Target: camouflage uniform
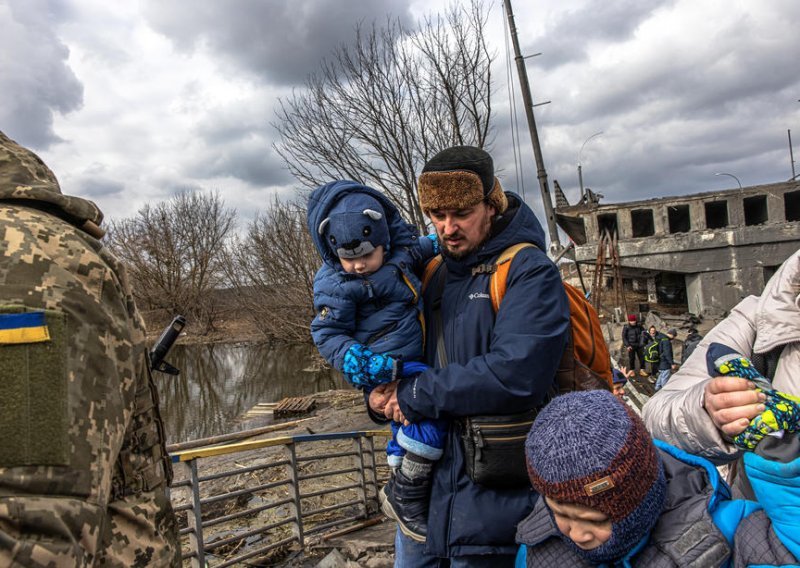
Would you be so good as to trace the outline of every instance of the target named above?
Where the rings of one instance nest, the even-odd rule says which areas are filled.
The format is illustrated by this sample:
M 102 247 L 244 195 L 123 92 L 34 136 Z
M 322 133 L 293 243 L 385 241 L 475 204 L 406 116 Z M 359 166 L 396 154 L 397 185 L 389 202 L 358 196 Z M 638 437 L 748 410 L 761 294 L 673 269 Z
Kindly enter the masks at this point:
M 100 244 L 102 212 L 90 201 L 62 195 L 56 177 L 36 155 L 13 142 L 0 131 L 0 566 L 164 566 L 180 564 L 175 518 L 166 491 L 171 476 L 156 393 L 148 365 L 143 322 L 133 302 L 125 272 L 119 261 Z M 31 339 L 14 323 L 27 318 L 43 318 L 44 337 Z

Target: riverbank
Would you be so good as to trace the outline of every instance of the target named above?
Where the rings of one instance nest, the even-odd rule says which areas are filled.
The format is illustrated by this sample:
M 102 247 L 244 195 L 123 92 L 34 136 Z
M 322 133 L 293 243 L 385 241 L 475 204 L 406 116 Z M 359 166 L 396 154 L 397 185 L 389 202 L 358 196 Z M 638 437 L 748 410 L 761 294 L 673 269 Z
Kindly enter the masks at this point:
M 217 321 L 213 330 L 208 331 L 188 321 L 176 343 L 190 345 L 199 344 L 264 342 L 268 340 L 250 319 L 234 313 L 227 317 L 222 317 Z M 171 320 L 165 320 L 161 314 L 143 312 L 147 333 L 147 343 L 150 345 L 154 344 Z

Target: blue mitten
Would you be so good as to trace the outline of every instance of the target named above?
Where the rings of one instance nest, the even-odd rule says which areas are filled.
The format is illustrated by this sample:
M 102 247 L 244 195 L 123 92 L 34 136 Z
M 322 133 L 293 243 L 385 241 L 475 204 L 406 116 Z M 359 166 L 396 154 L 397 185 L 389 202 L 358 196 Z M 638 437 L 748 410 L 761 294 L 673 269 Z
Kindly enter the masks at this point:
M 345 377 L 352 385 L 358 388 L 372 387 L 393 381 L 402 370 L 400 362 L 387 355 L 375 354 L 367 347 L 361 344 L 353 344 L 345 353 L 342 370 Z
M 739 354 L 729 347 L 718 343 L 711 343 L 707 353 L 707 367 L 711 376 L 719 375 L 741 377 L 753 381 L 756 385 L 758 390 L 766 395 L 765 410 L 751 421 L 747 428 L 734 438 L 734 444 L 745 450 L 753 450 L 766 435 L 781 431 L 796 432 L 800 431 L 800 398 L 774 390 L 769 380 L 760 373 L 749 359 Z
M 425 238 L 427 238 L 431 240 L 433 244 L 433 249 L 434 255 L 438 255 L 440 252 L 440 246 L 438 236 L 436 233 L 432 233 L 425 236 Z

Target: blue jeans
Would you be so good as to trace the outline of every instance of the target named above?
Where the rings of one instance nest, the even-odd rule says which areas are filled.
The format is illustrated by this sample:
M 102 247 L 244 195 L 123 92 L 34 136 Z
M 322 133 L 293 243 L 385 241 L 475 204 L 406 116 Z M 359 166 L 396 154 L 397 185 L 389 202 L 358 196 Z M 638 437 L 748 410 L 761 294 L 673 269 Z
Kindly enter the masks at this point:
M 657 391 L 661 389 L 665 385 L 669 379 L 671 375 L 671 369 L 664 369 L 658 371 L 658 377 L 657 381 L 655 385 L 655 390 Z
M 425 544 L 417 542 L 405 536 L 398 530 L 396 535 L 395 546 L 395 568 L 493 568 L 513 568 L 516 555 L 474 555 L 449 558 L 441 558 L 429 555 L 425 551 Z

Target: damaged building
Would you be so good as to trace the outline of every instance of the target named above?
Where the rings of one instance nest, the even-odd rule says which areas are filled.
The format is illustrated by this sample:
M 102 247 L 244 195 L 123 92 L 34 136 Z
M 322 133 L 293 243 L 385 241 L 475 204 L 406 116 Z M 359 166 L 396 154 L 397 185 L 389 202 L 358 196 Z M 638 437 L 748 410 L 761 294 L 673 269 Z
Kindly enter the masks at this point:
M 622 280 L 622 289 L 646 291 L 649 304 L 670 304 L 696 314 L 726 312 L 747 295 L 759 293 L 780 264 L 800 247 L 800 182 L 792 181 L 729 190 L 612 204 L 600 204 L 598 195 L 588 190 L 580 205 L 569 205 L 562 191 L 556 186 L 556 221 L 575 243 L 575 258 L 583 272 L 602 273 L 598 256 L 606 266 L 609 257 L 616 263 L 615 271 L 605 273 L 607 279 L 601 287 L 616 279 Z M 614 246 L 610 254 L 605 248 Z

